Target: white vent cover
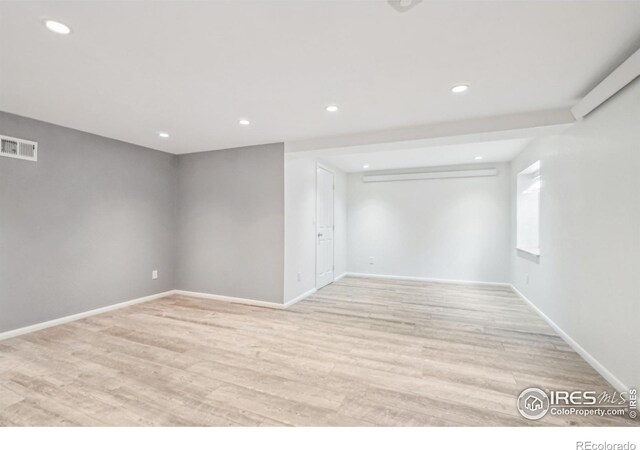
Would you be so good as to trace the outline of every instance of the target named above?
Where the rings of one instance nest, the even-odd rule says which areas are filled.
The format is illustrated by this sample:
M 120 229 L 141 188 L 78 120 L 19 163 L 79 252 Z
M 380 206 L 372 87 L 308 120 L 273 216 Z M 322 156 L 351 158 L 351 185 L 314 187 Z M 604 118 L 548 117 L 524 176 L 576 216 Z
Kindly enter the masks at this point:
M 499 171 L 495 168 L 486 168 L 484 169 L 454 170 L 446 171 L 434 171 L 407 173 L 378 174 L 364 175 L 363 178 L 363 182 L 377 182 L 400 181 L 436 179 L 457 178 L 482 177 L 496 176 Z
M 32 161 L 37 161 L 37 142 L 0 135 L 0 156 L 4 156 L 14 158 Z

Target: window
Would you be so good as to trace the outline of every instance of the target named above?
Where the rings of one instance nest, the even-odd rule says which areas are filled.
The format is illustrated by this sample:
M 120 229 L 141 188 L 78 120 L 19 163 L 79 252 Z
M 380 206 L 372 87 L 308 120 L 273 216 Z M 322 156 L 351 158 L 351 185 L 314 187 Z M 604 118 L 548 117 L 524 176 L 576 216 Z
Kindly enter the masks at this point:
M 533 164 L 522 171 L 517 175 L 517 198 L 516 202 L 517 216 L 517 249 L 538 256 L 540 255 L 539 235 L 540 207 L 540 190 L 541 186 L 540 167 L 540 160 Z

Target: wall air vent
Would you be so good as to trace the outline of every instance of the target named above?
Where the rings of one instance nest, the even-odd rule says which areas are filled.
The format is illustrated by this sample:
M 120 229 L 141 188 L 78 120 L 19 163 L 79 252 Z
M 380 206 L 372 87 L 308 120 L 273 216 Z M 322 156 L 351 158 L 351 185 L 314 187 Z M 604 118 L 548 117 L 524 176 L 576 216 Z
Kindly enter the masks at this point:
M 0 135 L 0 156 L 4 156 L 14 158 L 32 161 L 37 161 L 37 142 Z

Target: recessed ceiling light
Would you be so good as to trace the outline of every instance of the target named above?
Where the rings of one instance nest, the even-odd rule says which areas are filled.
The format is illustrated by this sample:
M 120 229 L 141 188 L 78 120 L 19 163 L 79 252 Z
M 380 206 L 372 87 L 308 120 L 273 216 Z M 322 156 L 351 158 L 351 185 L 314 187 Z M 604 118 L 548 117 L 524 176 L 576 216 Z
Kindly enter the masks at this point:
M 160 132 L 158 133 L 159 137 L 164 138 L 169 138 L 169 134 L 165 132 Z
M 338 106 L 334 105 L 330 105 L 326 107 L 326 110 L 329 112 L 335 112 L 339 110 Z
M 483 156 L 475 156 L 475 160 L 482 160 L 483 158 Z
M 70 34 L 71 30 L 68 26 L 60 22 L 59 22 L 52 20 L 46 20 L 45 22 L 45 26 L 51 31 L 56 33 L 65 35 Z
M 364 164 L 363 167 L 363 169 L 369 169 L 370 165 L 369 167 L 369 164 Z
M 239 122 L 240 125 L 246 126 L 250 124 L 250 121 L 246 119 L 240 119 Z
M 464 92 L 468 90 L 469 86 L 464 84 L 460 84 L 462 85 L 457 85 L 451 88 L 451 91 L 454 93 L 460 93 Z

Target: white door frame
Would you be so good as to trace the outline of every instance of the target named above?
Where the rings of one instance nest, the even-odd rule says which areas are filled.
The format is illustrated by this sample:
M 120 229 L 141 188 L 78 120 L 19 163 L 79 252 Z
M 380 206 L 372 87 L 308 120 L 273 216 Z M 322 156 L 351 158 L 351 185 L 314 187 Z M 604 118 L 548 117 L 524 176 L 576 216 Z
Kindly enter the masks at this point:
M 333 221 L 333 237 L 332 242 L 333 250 L 332 248 L 333 279 L 330 284 L 335 281 L 335 186 L 336 172 L 331 168 L 319 162 L 316 162 L 315 181 L 316 196 L 315 211 L 315 231 L 314 235 L 315 251 L 315 287 L 318 288 L 318 199 L 319 195 L 318 188 L 318 169 L 322 169 L 330 172 L 333 176 L 333 192 L 332 190 L 333 200 L 332 205 L 333 209 L 332 213 Z

